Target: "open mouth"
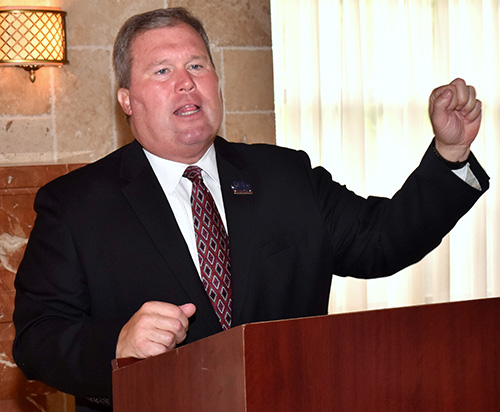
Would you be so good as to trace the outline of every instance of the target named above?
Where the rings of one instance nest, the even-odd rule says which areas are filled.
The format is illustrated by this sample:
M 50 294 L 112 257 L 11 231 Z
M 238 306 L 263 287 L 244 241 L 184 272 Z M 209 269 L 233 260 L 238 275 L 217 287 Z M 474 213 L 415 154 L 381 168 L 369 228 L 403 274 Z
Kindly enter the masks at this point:
M 174 112 L 174 115 L 179 116 L 188 116 L 196 113 L 200 111 L 200 107 L 196 105 L 192 104 L 188 104 L 178 109 Z

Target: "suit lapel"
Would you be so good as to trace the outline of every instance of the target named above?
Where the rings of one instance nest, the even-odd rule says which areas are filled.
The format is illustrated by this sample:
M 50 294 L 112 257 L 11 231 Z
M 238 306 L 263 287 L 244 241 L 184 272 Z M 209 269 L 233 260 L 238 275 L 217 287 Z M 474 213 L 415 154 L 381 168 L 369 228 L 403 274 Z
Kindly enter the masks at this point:
M 251 255 L 254 250 L 255 228 L 255 219 L 252 209 L 255 200 L 258 195 L 234 194 L 231 187 L 234 182 L 242 182 L 251 184 L 253 189 L 255 183 L 254 178 L 244 162 L 225 140 L 217 138 L 215 142 L 217 157 L 217 162 L 229 234 L 231 252 L 233 315 L 233 325 L 238 325 L 241 315 L 250 274 L 249 273 Z
M 221 328 L 210 302 L 204 290 L 197 271 L 192 261 L 188 248 L 176 222 L 175 218 L 161 187 L 139 144 L 135 141 L 123 155 L 120 176 L 128 182 L 122 189 L 123 193 L 160 253 L 163 257 L 170 271 L 177 280 L 191 300 L 197 307 L 197 312 L 206 321 L 213 333 L 219 332 Z

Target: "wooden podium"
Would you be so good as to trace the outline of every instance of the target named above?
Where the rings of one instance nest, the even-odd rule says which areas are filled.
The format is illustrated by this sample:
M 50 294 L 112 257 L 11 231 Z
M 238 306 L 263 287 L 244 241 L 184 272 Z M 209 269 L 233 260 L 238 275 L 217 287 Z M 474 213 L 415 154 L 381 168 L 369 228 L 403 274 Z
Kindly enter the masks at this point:
M 135 362 L 125 359 L 115 361 L 113 376 L 114 412 L 205 412 L 286 412 L 362 412 L 418 412 L 487 412 L 500 411 L 500 297 L 478 300 L 362 312 L 243 325 L 155 357 Z

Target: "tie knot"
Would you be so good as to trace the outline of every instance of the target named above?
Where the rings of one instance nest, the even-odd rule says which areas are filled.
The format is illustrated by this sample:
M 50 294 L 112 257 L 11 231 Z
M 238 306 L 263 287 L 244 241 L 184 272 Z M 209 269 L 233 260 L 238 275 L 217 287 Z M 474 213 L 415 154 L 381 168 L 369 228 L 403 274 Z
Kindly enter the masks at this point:
M 202 180 L 202 173 L 201 175 L 202 170 L 200 167 L 196 166 L 188 166 L 184 172 L 182 176 L 188 178 L 191 182 L 198 181 Z

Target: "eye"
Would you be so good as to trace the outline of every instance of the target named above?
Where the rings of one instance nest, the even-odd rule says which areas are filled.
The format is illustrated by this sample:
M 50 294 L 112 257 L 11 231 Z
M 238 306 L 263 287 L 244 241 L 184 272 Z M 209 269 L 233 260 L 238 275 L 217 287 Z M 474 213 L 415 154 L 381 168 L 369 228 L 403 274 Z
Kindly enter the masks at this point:
M 194 70 L 200 70 L 202 67 L 202 65 L 198 64 L 191 64 L 189 67 Z
M 168 71 L 168 69 L 164 68 L 161 69 L 156 72 L 156 74 L 162 75 L 167 73 Z

